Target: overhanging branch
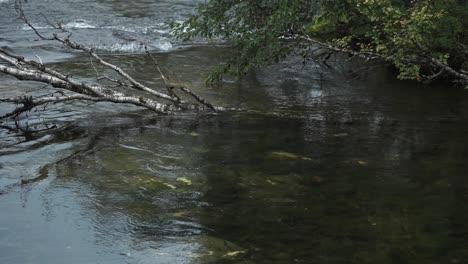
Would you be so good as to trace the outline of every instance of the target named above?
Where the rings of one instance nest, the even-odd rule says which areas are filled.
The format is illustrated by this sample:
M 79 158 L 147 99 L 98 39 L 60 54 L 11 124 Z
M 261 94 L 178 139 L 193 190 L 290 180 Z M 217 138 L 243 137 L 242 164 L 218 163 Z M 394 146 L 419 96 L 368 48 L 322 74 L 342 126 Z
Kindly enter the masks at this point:
M 468 84 L 468 74 L 460 70 L 456 70 L 451 67 L 445 63 L 442 62 L 425 54 L 416 59 L 408 60 L 402 60 L 409 63 L 420 64 L 425 64 L 434 68 L 439 72 L 426 78 L 422 79 L 422 81 L 431 81 L 436 79 L 440 77 L 442 73 L 446 73 L 452 77 L 455 82 L 459 82 L 463 83 Z M 363 59 L 367 61 L 372 60 L 385 60 L 385 57 L 379 53 L 366 51 L 357 51 L 345 48 L 338 47 L 334 45 L 316 40 L 306 35 L 293 34 L 295 35 L 286 35 L 281 37 L 284 39 L 302 41 L 310 44 L 316 46 L 335 52 L 342 53 L 346 53 L 359 58 Z

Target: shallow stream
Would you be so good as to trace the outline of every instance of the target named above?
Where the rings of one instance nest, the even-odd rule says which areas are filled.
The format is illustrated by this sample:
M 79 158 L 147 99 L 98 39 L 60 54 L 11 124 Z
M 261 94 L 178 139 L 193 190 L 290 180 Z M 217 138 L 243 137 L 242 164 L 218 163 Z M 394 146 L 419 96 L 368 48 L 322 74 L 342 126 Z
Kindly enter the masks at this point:
M 40 113 L 31 113 L 30 124 L 59 124 L 60 129 L 26 138 L 0 130 L 0 263 L 11 264 L 44 263 L 50 264 L 113 263 L 282 263 L 465 263 L 468 258 L 468 150 L 468 97 L 466 91 L 448 87 L 423 87 L 415 83 L 394 80 L 385 68 L 377 67 L 369 71 L 358 70 L 359 65 L 337 64 L 333 70 L 310 64 L 304 67 L 293 57 L 278 65 L 255 70 L 242 81 L 226 80 L 222 87 L 210 88 L 202 85 L 209 68 L 221 62 L 229 48 L 202 45 L 184 46 L 170 35 L 166 22 L 185 19 L 199 1 L 60 1 L 30 0 L 27 7 L 34 21 L 40 21 L 39 11 L 48 15 L 55 15 L 76 32 L 77 39 L 97 48 L 110 59 L 149 85 L 159 86 L 161 82 L 148 60 L 131 40 L 118 40 L 123 34 L 145 39 L 164 68 L 170 70 L 216 104 L 250 110 L 215 114 L 186 114 L 174 116 L 158 116 L 138 108 L 111 104 L 87 104 L 55 105 Z M 33 57 L 37 55 L 59 68 L 90 77 L 88 59 L 50 43 L 30 42 L 32 34 L 10 14 L 0 17 L 0 45 Z M 42 86 L 0 76 L 0 95 L 40 94 Z M 11 11 L 11 1 L 0 1 L 0 12 Z M 41 177 L 36 181 L 21 185 L 20 181 Z

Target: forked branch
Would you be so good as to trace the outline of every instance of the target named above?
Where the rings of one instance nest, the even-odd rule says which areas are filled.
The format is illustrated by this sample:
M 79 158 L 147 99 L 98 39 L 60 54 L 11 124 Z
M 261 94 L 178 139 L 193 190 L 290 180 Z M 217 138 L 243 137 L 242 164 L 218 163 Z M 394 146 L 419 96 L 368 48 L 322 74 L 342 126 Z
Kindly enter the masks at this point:
M 63 73 L 58 70 L 49 67 L 40 61 L 29 60 L 0 47 L 0 72 L 13 76 L 20 80 L 34 81 L 44 83 L 62 91 L 59 97 L 54 95 L 43 97 L 36 97 L 0 98 L 0 103 L 6 103 L 18 105 L 13 111 L 0 115 L 0 119 L 17 117 L 23 113 L 29 111 L 38 106 L 54 103 L 61 103 L 76 100 L 80 100 L 96 102 L 106 102 L 130 104 L 146 108 L 160 114 L 168 114 L 180 111 L 202 111 L 206 110 L 222 111 L 223 107 L 215 107 L 185 85 L 171 86 L 159 65 L 152 55 L 148 52 L 156 66 L 165 86 L 158 89 L 151 88 L 141 83 L 120 67 L 105 60 L 92 49 L 71 40 L 72 34 L 59 23 L 54 24 L 46 20 L 54 29 L 49 36 L 38 31 L 28 19 L 24 12 L 22 0 L 16 0 L 15 9 L 20 19 L 33 30 L 36 35 L 42 40 L 59 42 L 68 48 L 86 53 L 91 58 L 91 65 L 93 60 L 103 66 L 116 72 L 119 78 L 115 79 L 108 76 L 99 76 L 96 68 L 92 65 L 96 72 L 96 80 L 92 82 L 84 82 L 78 77 L 73 77 L 68 73 Z M 188 96 L 186 100 L 175 93 L 173 89 L 179 89 Z M 146 96 L 137 96 L 131 93 L 133 89 L 143 92 Z M 117 85 L 105 85 L 110 82 Z M 120 90 L 114 90 L 118 86 Z

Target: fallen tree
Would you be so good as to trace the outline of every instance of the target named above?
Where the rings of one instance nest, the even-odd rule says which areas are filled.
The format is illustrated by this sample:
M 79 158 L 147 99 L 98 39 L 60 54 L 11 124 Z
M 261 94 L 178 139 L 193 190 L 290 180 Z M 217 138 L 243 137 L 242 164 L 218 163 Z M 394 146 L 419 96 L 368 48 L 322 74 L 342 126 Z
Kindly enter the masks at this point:
M 44 105 L 78 100 L 94 102 L 107 102 L 129 104 L 145 108 L 160 114 L 169 114 L 184 111 L 223 111 L 223 107 L 216 107 L 194 92 L 185 84 L 181 82 L 171 82 L 163 73 L 157 61 L 146 48 L 146 53 L 154 63 L 155 69 L 161 77 L 165 85 L 157 89 L 149 87 L 138 81 L 120 67 L 104 59 L 92 49 L 75 42 L 71 39 L 72 34 L 59 23 L 47 22 L 53 27 L 54 31 L 48 35 L 41 34 L 28 20 L 22 8 L 22 0 L 16 0 L 15 5 L 16 12 L 21 20 L 30 27 L 41 40 L 58 42 L 73 50 L 85 53 L 90 57 L 92 67 L 96 72 L 95 82 L 83 81 L 78 77 L 73 77 L 68 73 L 64 73 L 53 69 L 40 61 L 29 60 L 4 48 L 0 48 L 0 72 L 15 77 L 20 80 L 40 82 L 55 88 L 52 94 L 45 96 L 23 96 L 12 98 L 0 98 L 0 103 L 15 104 L 16 108 L 10 112 L 0 115 L 0 120 L 9 118 L 14 120 L 22 114 Z M 117 78 L 105 75 L 99 75 L 93 61 L 116 73 Z M 141 95 L 135 95 L 134 91 L 138 91 Z

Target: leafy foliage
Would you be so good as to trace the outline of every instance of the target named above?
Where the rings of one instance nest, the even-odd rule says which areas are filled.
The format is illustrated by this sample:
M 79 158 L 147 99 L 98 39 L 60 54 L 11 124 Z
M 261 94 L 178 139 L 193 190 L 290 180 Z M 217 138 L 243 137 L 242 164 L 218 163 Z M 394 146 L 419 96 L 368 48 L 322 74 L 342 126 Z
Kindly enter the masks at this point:
M 291 43 L 278 37 L 303 29 L 304 21 L 312 19 L 315 2 L 307 0 L 252 0 L 248 1 L 238 0 L 212 0 L 199 6 L 197 14 L 188 19 L 185 23 L 174 26 L 175 32 L 188 40 L 198 36 L 214 39 L 226 39 L 231 41 L 237 52 L 221 67 L 215 69 L 210 81 L 217 81 L 223 73 L 228 73 L 238 76 L 246 74 L 249 69 L 255 65 L 270 64 L 278 61 L 288 55 L 295 46 Z
M 214 39 L 226 39 L 231 41 L 237 52 L 222 66 L 216 69 L 211 77 L 210 81 L 217 81 L 223 73 L 229 73 L 241 77 L 253 66 L 277 62 L 292 52 L 307 50 L 303 42 L 291 41 L 288 36 L 298 35 L 319 38 L 336 47 L 348 50 L 377 54 L 383 59 L 390 62 L 400 71 L 399 78 L 422 80 L 436 75 L 441 69 L 440 65 L 445 65 L 458 72 L 468 68 L 467 62 L 468 52 L 468 6 L 464 0 L 431 0 L 425 1 L 411 0 L 233 0 L 210 0 L 198 7 L 198 13 L 182 24 L 174 25 L 175 32 L 188 40 L 198 36 Z
M 467 29 L 468 23 L 465 17 L 468 16 L 468 6 L 464 1 L 448 0 L 417 1 L 373 0 L 343 0 L 341 5 L 332 4 L 338 1 L 322 1 L 322 9 L 326 11 L 315 17 L 309 28 L 309 33 L 320 34 L 326 32 L 333 31 L 334 35 L 332 41 L 336 45 L 354 49 L 358 51 L 374 52 L 380 54 L 384 59 L 393 63 L 400 71 L 399 78 L 404 79 L 421 79 L 423 73 L 435 70 L 430 67 L 430 61 L 433 59 L 457 69 L 467 68 L 466 61 L 468 53 L 466 48 L 467 42 Z

